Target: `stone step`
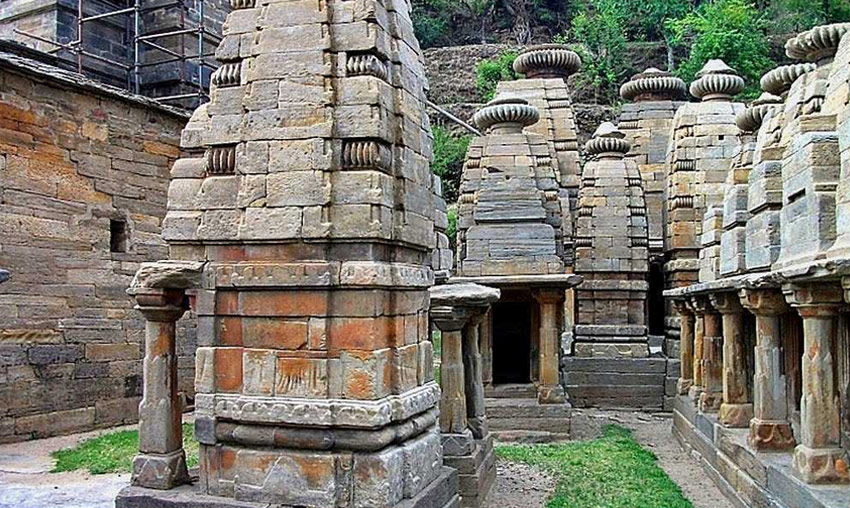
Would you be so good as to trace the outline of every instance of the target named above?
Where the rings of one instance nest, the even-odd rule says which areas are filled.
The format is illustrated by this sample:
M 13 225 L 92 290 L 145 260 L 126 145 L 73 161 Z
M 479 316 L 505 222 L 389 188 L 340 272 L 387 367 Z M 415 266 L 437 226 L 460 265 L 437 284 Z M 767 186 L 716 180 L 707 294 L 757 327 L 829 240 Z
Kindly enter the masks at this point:
M 535 444 L 570 441 L 570 437 L 568 433 L 557 433 L 541 431 L 509 430 L 507 431 L 494 431 L 493 434 L 497 441 L 524 444 Z
M 566 385 L 571 386 L 600 385 L 631 386 L 663 386 L 667 375 L 666 373 L 623 373 L 605 372 L 567 371 L 565 374 Z
M 527 398 L 536 400 L 537 396 L 537 388 L 532 384 L 504 384 L 500 385 L 491 385 L 485 387 L 485 396 L 489 398 L 507 398 L 512 399 Z
M 588 384 L 576 385 L 568 384 L 566 387 L 567 392 L 571 398 L 607 398 L 634 397 L 638 398 L 643 397 L 658 397 L 659 399 L 664 396 L 664 382 L 652 385 L 628 385 Z
M 664 409 L 664 401 L 665 397 L 661 396 L 647 397 L 624 397 L 604 398 L 588 398 L 572 397 L 571 402 L 575 408 L 596 408 L 616 410 L 631 410 L 638 409 L 648 411 L 655 411 Z
M 509 399 L 489 398 L 485 400 L 486 414 L 488 419 L 501 418 L 568 418 L 571 414 L 570 406 L 566 404 L 539 404 L 536 399 Z
M 558 433 L 569 434 L 570 430 L 570 418 L 497 418 L 488 420 L 491 432 L 520 430 L 525 431 L 543 431 L 553 433 Z
M 609 373 L 632 374 L 664 374 L 667 370 L 667 358 L 632 358 L 614 359 L 566 357 L 561 360 L 562 366 L 562 370 L 567 373 L 578 372 Z

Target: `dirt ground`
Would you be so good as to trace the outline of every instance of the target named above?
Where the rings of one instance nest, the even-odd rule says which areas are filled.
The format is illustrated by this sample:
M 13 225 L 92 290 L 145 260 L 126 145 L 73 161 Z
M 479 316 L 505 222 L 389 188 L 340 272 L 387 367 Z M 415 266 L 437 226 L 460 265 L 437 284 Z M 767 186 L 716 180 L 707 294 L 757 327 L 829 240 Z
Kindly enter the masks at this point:
M 113 508 L 114 497 L 121 488 L 129 483 L 129 475 L 103 475 L 93 476 L 83 472 L 52 474 L 53 462 L 49 454 L 55 450 L 70 447 L 82 440 L 103 432 L 99 432 L 0 446 L 0 508 Z M 681 488 L 696 508 L 733 508 L 696 463 L 684 453 L 671 433 L 671 419 L 667 416 L 655 416 L 643 413 L 590 410 L 575 410 L 573 417 L 573 434 L 576 439 L 591 439 L 599 435 L 604 424 L 614 423 L 632 429 L 639 442 L 657 455 L 661 466 Z M 522 464 L 499 462 L 497 466 L 497 479 L 485 508 L 543 508 L 555 487 L 555 479 L 543 472 Z
M 601 429 L 604 425 L 614 423 L 631 429 L 639 443 L 651 451 L 658 457 L 660 466 L 682 489 L 686 497 L 691 500 L 695 508 L 734 508 L 707 476 L 699 465 L 684 452 L 672 435 L 672 421 L 669 415 L 654 415 L 632 412 L 589 410 L 577 410 L 573 412 L 572 432 L 575 439 L 591 439 L 601 434 Z M 497 478 L 485 508 L 543 508 L 555 487 L 555 480 L 550 476 L 525 465 L 499 461 L 497 465 Z

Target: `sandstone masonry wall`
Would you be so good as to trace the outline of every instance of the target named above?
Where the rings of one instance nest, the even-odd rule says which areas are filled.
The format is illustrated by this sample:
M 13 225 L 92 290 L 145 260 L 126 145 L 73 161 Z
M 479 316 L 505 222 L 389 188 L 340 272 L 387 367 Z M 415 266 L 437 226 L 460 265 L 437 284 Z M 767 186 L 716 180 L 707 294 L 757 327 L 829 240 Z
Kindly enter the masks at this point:
M 73 74 L 0 52 L 0 265 L 13 275 L 0 289 L 0 442 L 21 440 L 134 422 L 137 416 L 140 391 L 143 323 L 125 292 L 140 262 L 167 257 L 167 248 L 160 236 L 164 216 L 169 168 L 179 153 L 179 132 L 187 119 L 180 113 L 99 85 Z M 181 390 L 192 393 L 194 329 L 180 328 Z

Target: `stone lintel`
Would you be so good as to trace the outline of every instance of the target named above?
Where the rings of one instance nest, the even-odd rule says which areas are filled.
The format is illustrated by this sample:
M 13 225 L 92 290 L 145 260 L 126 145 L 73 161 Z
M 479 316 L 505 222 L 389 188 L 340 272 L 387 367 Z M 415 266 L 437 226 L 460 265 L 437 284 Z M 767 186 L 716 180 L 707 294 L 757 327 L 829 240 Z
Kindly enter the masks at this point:
M 432 307 L 454 306 L 461 307 L 486 307 L 498 301 L 501 296 L 501 290 L 472 283 L 460 283 L 456 284 L 450 284 L 432 287 L 429 291 Z
M 521 275 L 499 276 L 454 277 L 449 280 L 449 284 L 475 283 L 488 286 L 492 286 L 501 289 L 510 289 L 519 287 L 538 288 L 543 288 L 550 287 L 554 289 L 567 289 L 578 286 L 583 283 L 584 278 L 578 275 L 572 274 L 552 274 L 548 275 Z
M 167 260 L 156 261 L 158 262 L 143 263 L 132 281 L 128 294 L 133 295 L 151 289 L 195 289 L 201 287 L 205 262 L 194 262 Z

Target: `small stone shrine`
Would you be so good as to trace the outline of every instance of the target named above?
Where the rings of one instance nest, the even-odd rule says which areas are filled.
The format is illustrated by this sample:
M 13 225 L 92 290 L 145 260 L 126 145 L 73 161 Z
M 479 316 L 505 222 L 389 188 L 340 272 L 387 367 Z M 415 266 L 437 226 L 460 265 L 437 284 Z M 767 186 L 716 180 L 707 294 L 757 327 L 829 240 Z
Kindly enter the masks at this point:
M 649 356 L 647 337 L 647 306 L 648 241 L 646 207 L 640 172 L 634 160 L 624 158 L 631 147 L 624 134 L 611 123 L 603 123 L 586 146 L 585 153 L 589 159 L 584 168 L 580 192 L 576 236 L 576 252 L 575 273 L 582 276 L 583 282 L 576 290 L 577 312 L 574 352 L 576 357 L 609 358 L 644 358 Z
M 564 291 L 580 282 L 580 278 L 565 273 L 562 247 L 559 243 L 562 211 L 558 185 L 553 166 L 554 155 L 545 137 L 522 129 L 537 123 L 540 113 L 523 99 L 503 98 L 493 101 L 475 115 L 475 121 L 485 134 L 471 142 L 463 173 L 458 214 L 458 249 L 457 276 L 452 282 L 474 282 L 501 289 L 502 299 L 494 305 L 483 329 L 481 340 L 485 368 L 484 379 L 492 395 L 497 395 L 501 388 L 524 399 L 523 403 L 535 408 L 537 404 L 561 404 L 565 412 L 548 431 L 565 435 L 568 431 L 568 412 L 559 375 L 560 341 L 564 328 Z M 517 418 L 509 418 L 514 425 Z
M 435 381 L 429 330 L 429 287 L 433 285 L 432 254 L 435 248 L 435 197 L 429 164 L 432 140 L 425 104 L 423 63 L 405 0 L 360 0 L 356 2 L 235 2 L 216 56 L 223 64 L 213 81 L 211 102 L 196 110 L 182 137 L 187 156 L 174 165 L 164 229 L 173 262 L 144 266 L 131 291 L 148 323 L 139 454 L 134 463 L 132 485 L 120 493 L 115 506 L 228 507 L 309 506 L 319 508 L 452 508 L 459 505 L 456 470 L 444 467 L 438 408 L 440 389 Z M 199 317 L 194 434 L 201 444 L 199 478 L 194 486 L 179 486 L 188 480 L 180 437 L 180 409 L 175 390 L 174 323 L 191 302 Z

